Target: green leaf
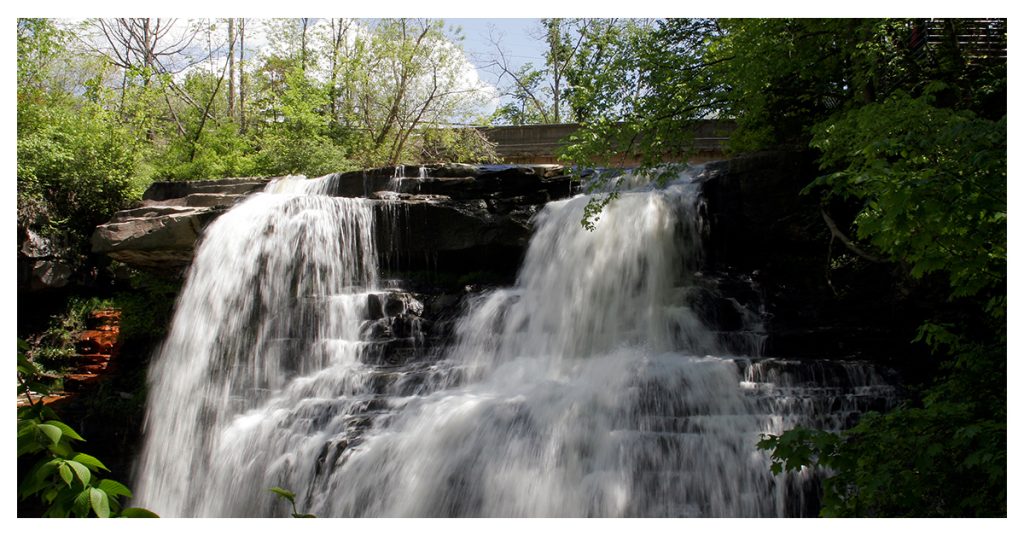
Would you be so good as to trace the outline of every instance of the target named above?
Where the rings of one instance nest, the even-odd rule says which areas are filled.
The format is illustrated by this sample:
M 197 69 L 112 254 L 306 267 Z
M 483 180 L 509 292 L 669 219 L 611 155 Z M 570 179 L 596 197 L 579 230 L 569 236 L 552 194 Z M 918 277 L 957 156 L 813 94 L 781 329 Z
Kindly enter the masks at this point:
M 90 488 L 90 502 L 94 512 L 96 513 L 98 517 L 105 518 L 110 517 L 110 512 L 107 494 L 103 490 L 96 488 Z
M 33 453 L 43 449 L 44 448 L 36 439 L 34 434 L 31 436 L 19 436 L 17 440 L 17 458 L 21 458 L 23 455 Z
M 82 453 L 78 453 L 71 459 L 93 469 L 100 469 L 110 471 L 104 464 L 94 457 L 87 454 Z
M 76 496 L 72 508 L 72 512 L 78 517 L 88 517 L 88 514 L 90 506 L 90 489 L 86 488 Z
M 159 518 L 159 516 L 151 511 L 143 508 L 133 507 L 131 508 L 126 508 L 121 512 L 120 517 L 129 518 Z
M 91 479 L 91 472 L 86 466 L 79 462 L 72 460 L 66 461 L 72 468 L 75 472 L 79 479 L 84 485 L 88 485 Z
M 63 434 L 62 430 L 58 427 L 51 424 L 38 424 L 37 428 L 40 432 L 50 439 L 53 444 L 57 444 L 60 440 Z
M 84 439 L 78 434 L 68 425 L 58 420 L 48 420 L 44 424 L 55 426 L 61 430 L 64 436 L 74 440 L 84 441 Z
M 67 464 L 61 464 L 59 467 L 59 473 L 62 479 L 69 486 L 72 484 L 73 478 L 72 470 L 68 466 Z
M 123 496 L 130 498 L 132 497 L 131 491 L 125 486 L 117 481 L 106 479 L 101 479 L 97 485 L 97 487 L 105 492 L 112 497 Z
M 279 487 L 273 487 L 269 489 L 276 494 L 294 503 L 295 498 L 295 494 L 292 492 Z
M 50 452 L 56 456 L 62 458 L 66 458 L 72 455 L 73 451 L 69 445 L 65 442 L 60 442 L 62 443 L 52 444 L 47 447 Z

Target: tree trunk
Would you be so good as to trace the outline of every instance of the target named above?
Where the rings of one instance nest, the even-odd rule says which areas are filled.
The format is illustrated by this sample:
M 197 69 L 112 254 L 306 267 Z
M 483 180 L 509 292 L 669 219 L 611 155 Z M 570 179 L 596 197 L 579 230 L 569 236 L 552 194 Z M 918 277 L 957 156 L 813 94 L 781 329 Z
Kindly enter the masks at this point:
M 240 132 L 244 134 L 246 130 L 245 99 L 245 69 L 244 65 L 245 61 L 245 18 L 239 19 L 239 39 L 240 43 L 239 70 L 239 108 Z
M 234 18 L 228 18 L 228 37 L 229 45 L 228 58 L 229 70 L 227 102 L 227 115 L 233 121 L 235 117 L 235 66 L 234 62 L 235 46 Z
M 145 18 L 143 25 L 143 49 L 144 68 L 143 79 L 144 93 L 148 93 L 151 83 L 151 78 L 155 62 L 155 58 L 154 51 L 156 43 L 155 32 L 152 32 L 150 26 L 151 19 Z M 153 128 L 147 128 L 146 137 L 151 142 L 155 140 L 156 134 Z
M 300 18 L 301 29 L 300 56 L 300 64 L 303 71 L 306 71 L 307 49 L 307 34 L 310 18 Z

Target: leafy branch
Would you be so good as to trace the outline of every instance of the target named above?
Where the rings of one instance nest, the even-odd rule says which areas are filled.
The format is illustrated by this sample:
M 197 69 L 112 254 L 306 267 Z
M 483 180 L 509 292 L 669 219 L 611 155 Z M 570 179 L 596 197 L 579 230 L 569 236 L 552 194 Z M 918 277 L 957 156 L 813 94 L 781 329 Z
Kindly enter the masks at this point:
M 53 410 L 45 406 L 39 398 L 33 400 L 32 392 L 44 397 L 50 390 L 42 380 L 42 372 L 26 356 L 27 344 L 19 339 L 17 372 L 20 389 L 27 397 L 29 405 L 18 409 L 17 459 L 35 460 L 18 487 L 19 500 L 38 499 L 46 508 L 43 515 L 49 517 L 158 517 L 155 513 L 143 508 L 121 508 L 120 499 L 131 499 L 132 493 L 126 486 L 114 480 L 101 478 L 98 473 L 110 471 L 103 463 L 91 455 L 75 451 L 71 442 L 85 441 L 78 433 L 59 419 Z
M 275 486 L 270 488 L 268 490 L 287 500 L 290 504 L 292 508 L 291 518 L 316 518 L 315 515 L 308 513 L 299 513 L 296 506 L 294 492 Z

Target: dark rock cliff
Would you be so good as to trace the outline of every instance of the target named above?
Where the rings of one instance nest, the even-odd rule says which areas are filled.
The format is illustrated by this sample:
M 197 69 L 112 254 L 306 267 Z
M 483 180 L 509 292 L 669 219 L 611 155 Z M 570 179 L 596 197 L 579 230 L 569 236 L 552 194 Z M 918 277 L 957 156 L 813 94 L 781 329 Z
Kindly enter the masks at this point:
M 907 352 L 916 322 L 890 265 L 866 263 L 854 257 L 832 237 L 821 215 L 818 196 L 799 193 L 818 174 L 813 155 L 805 152 L 771 152 L 706 164 L 699 177 L 703 192 L 701 211 L 707 231 L 702 272 L 719 292 L 702 303 L 704 316 L 722 330 L 734 329 L 739 321 L 733 307 L 724 303 L 722 295 L 763 316 L 766 335 L 764 355 L 795 357 L 845 357 L 887 359 Z M 332 195 L 374 199 L 375 225 L 384 278 L 396 280 L 403 288 L 441 295 L 459 294 L 467 284 L 510 284 L 513 280 L 531 233 L 531 218 L 545 202 L 571 196 L 579 188 L 563 167 L 552 165 L 524 166 L 447 164 L 424 167 L 383 168 L 330 175 L 328 189 Z M 178 183 L 155 183 L 145 194 L 144 206 L 118 213 L 109 223 L 98 227 L 93 237 L 93 250 L 135 267 L 181 275 L 189 264 L 204 226 L 244 197 L 261 190 L 270 179 L 229 179 Z M 837 219 L 850 214 L 849 207 L 830 207 Z
M 760 153 L 707 164 L 701 176 L 704 204 L 702 208 L 708 231 L 705 241 L 705 271 L 720 275 L 724 285 L 733 287 L 728 293 L 746 298 L 764 310 L 767 338 L 763 352 L 767 355 L 807 358 L 826 357 L 866 358 L 885 361 L 903 359 L 913 350 L 910 343 L 921 317 L 919 301 L 910 298 L 893 264 L 868 262 L 851 253 L 838 239 L 834 239 L 821 213 L 830 212 L 835 220 L 849 222 L 858 207 L 851 205 L 822 205 L 820 195 L 800 192 L 820 174 L 812 152 Z

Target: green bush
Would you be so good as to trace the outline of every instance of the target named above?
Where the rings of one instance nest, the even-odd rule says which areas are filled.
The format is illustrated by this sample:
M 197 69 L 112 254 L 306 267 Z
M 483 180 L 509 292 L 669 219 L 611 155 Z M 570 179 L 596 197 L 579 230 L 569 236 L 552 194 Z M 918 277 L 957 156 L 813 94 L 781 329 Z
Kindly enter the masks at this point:
M 19 226 L 38 229 L 43 235 L 55 241 L 58 247 L 72 248 L 76 251 L 88 251 L 86 244 L 95 226 L 108 220 L 118 210 L 125 208 L 140 197 L 142 188 L 136 177 L 139 155 L 133 135 L 98 104 L 86 102 L 70 102 L 57 99 L 49 99 L 39 103 L 19 102 L 17 151 L 18 205 Z
M 46 394 L 49 390 L 40 380 L 42 373 L 26 356 L 27 344 L 19 340 L 17 373 L 19 382 L 19 391 L 27 394 L 30 405 L 18 409 L 17 457 L 22 478 L 18 489 L 19 499 L 22 503 L 36 501 L 44 508 L 43 516 L 51 517 L 158 517 L 153 513 L 142 508 L 122 508 L 120 498 L 131 498 L 131 491 L 121 483 L 100 477 L 100 473 L 108 471 L 102 462 L 92 456 L 74 450 L 72 442 L 85 441 L 78 433 L 61 421 L 53 411 L 32 397 L 33 393 Z

